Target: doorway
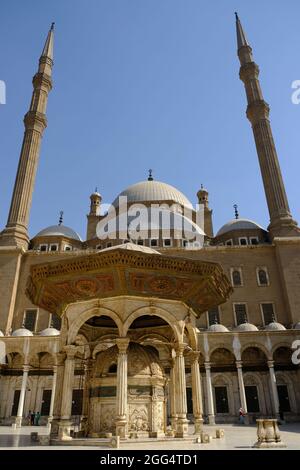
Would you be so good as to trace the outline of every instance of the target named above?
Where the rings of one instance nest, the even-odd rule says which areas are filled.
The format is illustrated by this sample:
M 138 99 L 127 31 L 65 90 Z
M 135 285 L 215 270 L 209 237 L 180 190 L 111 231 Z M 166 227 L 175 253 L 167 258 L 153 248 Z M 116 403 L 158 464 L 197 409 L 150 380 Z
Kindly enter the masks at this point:
M 227 387 L 225 386 L 218 386 L 214 387 L 215 391 L 216 411 L 216 413 L 224 414 L 225 413 L 229 413 L 228 397 L 227 392 Z
M 250 385 L 252 386 L 245 386 L 245 391 L 247 407 L 247 411 L 251 413 L 259 413 L 260 411 L 258 395 L 257 387 L 254 385 L 255 386 Z

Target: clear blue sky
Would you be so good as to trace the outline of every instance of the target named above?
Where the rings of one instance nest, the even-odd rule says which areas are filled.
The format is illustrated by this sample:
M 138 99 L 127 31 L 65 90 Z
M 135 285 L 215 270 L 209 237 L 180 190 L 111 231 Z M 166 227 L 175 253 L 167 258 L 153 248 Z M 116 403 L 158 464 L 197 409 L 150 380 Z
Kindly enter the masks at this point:
M 300 221 L 299 186 L 299 168 L 300 142 L 299 135 L 300 107 L 291 103 L 291 82 L 300 78 L 300 4 L 298 0 L 281 1 L 269 0 L 234 1 L 174 0 L 12 0 L 1 4 L 0 53 L 0 80 L 5 80 L 7 87 L 7 104 L 0 107 L 0 189 L 0 226 L 5 226 L 23 135 L 23 117 L 29 106 L 32 89 L 32 80 L 48 29 L 52 21 L 56 22 L 53 78 L 55 83 L 48 102 L 48 127 L 44 133 L 31 213 L 30 232 L 31 236 L 44 227 L 57 223 L 60 209 L 65 211 L 64 222 L 85 236 L 90 193 L 98 186 L 105 202 L 111 202 L 119 192 L 132 183 L 145 179 L 148 168 L 153 168 L 155 178 L 177 186 L 194 204 L 201 182 L 209 189 L 215 231 L 233 216 L 233 204 L 238 203 L 241 216 L 251 218 L 266 226 L 269 220 L 252 132 L 245 115 L 246 103 L 244 88 L 238 77 L 239 65 L 236 53 L 234 10 L 238 11 L 261 72 L 261 82 L 265 98 L 271 107 L 271 121 L 285 183 L 293 215 Z

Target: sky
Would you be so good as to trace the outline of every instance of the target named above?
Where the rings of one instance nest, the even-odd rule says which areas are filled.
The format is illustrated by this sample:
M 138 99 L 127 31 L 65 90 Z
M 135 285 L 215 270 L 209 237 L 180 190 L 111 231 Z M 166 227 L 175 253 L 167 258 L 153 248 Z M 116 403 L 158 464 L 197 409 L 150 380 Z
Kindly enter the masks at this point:
M 233 204 L 238 204 L 240 216 L 253 219 L 266 228 L 269 219 L 252 131 L 245 114 L 246 102 L 244 87 L 239 78 L 234 12 L 238 12 L 261 73 L 260 78 L 265 100 L 270 104 L 272 128 L 293 217 L 300 221 L 299 188 L 300 106 L 292 103 L 292 82 L 300 79 L 300 2 L 296 0 L 211 0 L 25 0 L 11 0 L 1 4 L 0 53 L 0 79 L 6 83 L 6 104 L 0 106 L 0 228 L 6 224 L 24 131 L 23 118 L 29 107 L 32 90 L 32 81 L 49 27 L 55 21 L 53 89 L 49 95 L 47 114 L 48 126 L 44 132 L 30 218 L 30 234 L 32 238 L 39 230 L 58 222 L 60 209 L 64 211 L 64 224 L 73 228 L 85 237 L 90 194 L 97 187 L 106 203 L 110 203 L 127 186 L 147 178 L 149 168 L 153 169 L 154 178 L 177 187 L 195 204 L 201 183 L 208 189 L 215 231 L 234 216 Z

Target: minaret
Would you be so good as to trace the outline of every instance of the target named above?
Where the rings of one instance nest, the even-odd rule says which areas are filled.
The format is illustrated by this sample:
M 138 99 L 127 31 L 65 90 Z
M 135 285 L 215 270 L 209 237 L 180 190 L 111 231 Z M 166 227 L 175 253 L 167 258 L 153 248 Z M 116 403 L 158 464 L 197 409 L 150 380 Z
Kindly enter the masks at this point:
M 7 224 L 0 237 L 0 245 L 5 245 L 18 246 L 28 248 L 29 237 L 28 234 L 28 226 L 33 192 L 42 136 L 43 132 L 47 125 L 46 114 L 46 110 L 48 94 L 52 87 L 52 81 L 51 77 L 53 62 L 53 45 L 54 23 L 52 23 L 51 28 L 48 34 L 42 54 L 39 60 L 39 66 L 38 71 L 33 78 L 33 93 L 30 108 L 24 118 L 25 131 L 12 198 Z
M 90 199 L 90 211 L 88 215 L 87 216 L 88 221 L 87 228 L 87 240 L 89 240 L 95 237 L 96 235 L 96 229 L 97 225 L 101 218 L 101 205 L 102 197 L 96 188 L 94 192 L 91 194 Z
M 253 60 L 252 50 L 247 40 L 237 13 L 235 13 L 236 17 L 236 23 L 238 54 L 241 66 L 240 69 L 240 78 L 244 84 L 246 92 L 248 105 L 247 108 L 247 117 L 251 123 L 253 131 L 266 197 L 270 218 L 270 224 L 268 228 L 272 237 L 281 236 L 300 236 L 300 230 L 297 226 L 297 222 L 293 219 L 291 215 L 278 159 L 269 119 L 269 106 L 264 100 L 258 77 L 259 75 L 259 68 Z
M 209 208 L 209 197 L 208 199 L 209 194 L 207 190 L 204 188 L 202 184 L 201 183 L 201 187 L 197 194 L 198 200 L 199 205 L 203 205 L 204 213 L 204 227 L 203 229 L 206 235 L 211 238 L 213 237 L 213 232 L 212 213 L 212 209 Z

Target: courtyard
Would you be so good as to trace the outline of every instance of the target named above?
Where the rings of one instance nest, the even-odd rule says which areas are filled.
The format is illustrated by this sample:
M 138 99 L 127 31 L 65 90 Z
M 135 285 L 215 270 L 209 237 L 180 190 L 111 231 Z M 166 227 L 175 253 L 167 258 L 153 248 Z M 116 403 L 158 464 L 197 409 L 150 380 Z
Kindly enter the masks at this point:
M 189 427 L 190 435 L 185 439 L 141 439 L 128 440 L 125 442 L 121 442 L 119 451 L 126 450 L 142 450 L 146 451 L 161 450 L 241 450 L 250 450 L 256 439 L 256 426 L 230 425 L 227 424 L 218 426 L 204 426 L 204 431 L 214 437 L 210 444 L 200 444 L 195 442 L 195 438 L 192 436 L 193 426 Z M 14 448 L 16 450 L 47 450 L 51 449 L 55 450 L 107 450 L 111 448 L 106 445 L 93 445 L 93 439 L 89 439 L 90 445 L 75 445 L 76 440 L 72 440 L 72 445 L 58 446 L 43 446 L 31 440 L 30 433 L 35 432 L 45 435 L 49 433 L 49 428 L 41 426 L 27 426 L 16 430 L 3 425 L 0 429 L 0 450 L 6 450 Z M 281 438 L 286 447 L 279 450 L 300 450 L 300 423 L 290 423 L 280 425 Z M 215 438 L 215 432 L 217 428 L 222 428 L 225 432 L 225 437 L 220 439 Z

